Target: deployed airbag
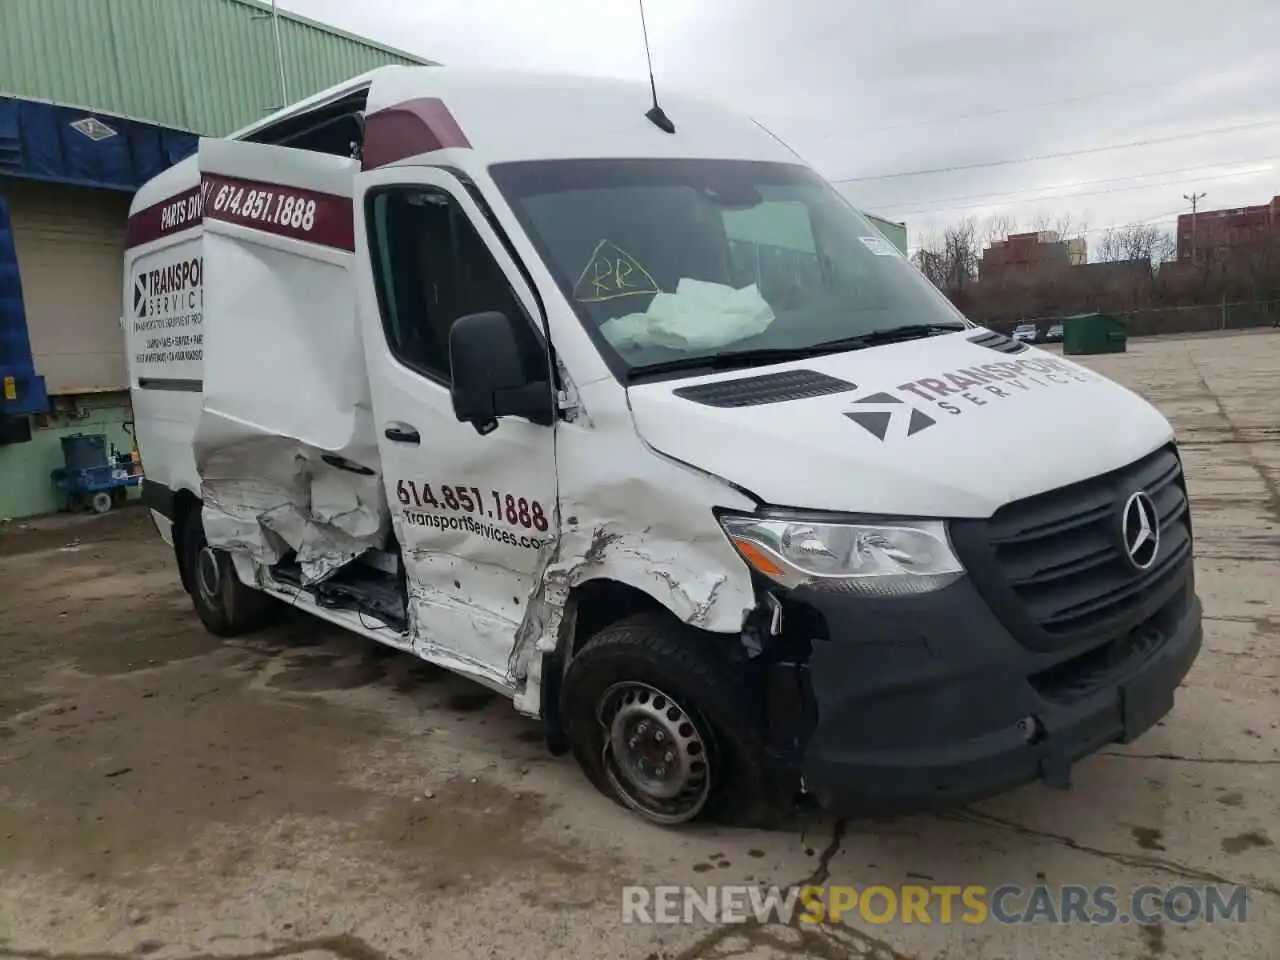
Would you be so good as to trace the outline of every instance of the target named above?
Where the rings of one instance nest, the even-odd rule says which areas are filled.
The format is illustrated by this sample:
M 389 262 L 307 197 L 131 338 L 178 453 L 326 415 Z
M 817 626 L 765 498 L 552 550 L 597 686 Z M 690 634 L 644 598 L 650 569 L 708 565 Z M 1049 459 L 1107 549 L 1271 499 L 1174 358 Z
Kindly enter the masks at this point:
M 612 346 L 620 350 L 655 346 L 692 351 L 715 349 L 763 332 L 775 319 L 774 312 L 754 284 L 738 290 L 728 285 L 687 278 L 679 280 L 675 293 L 656 293 L 645 312 L 629 314 L 606 321 L 601 326 L 601 332 Z

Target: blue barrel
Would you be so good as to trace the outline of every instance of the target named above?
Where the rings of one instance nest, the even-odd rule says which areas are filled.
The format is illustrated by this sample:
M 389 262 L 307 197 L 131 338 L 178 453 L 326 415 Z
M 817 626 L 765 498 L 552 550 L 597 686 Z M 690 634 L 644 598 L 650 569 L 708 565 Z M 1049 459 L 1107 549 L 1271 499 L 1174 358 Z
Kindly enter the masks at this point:
M 78 434 L 60 438 L 66 467 L 70 471 L 89 470 L 107 465 L 106 436 L 99 434 L 93 435 Z

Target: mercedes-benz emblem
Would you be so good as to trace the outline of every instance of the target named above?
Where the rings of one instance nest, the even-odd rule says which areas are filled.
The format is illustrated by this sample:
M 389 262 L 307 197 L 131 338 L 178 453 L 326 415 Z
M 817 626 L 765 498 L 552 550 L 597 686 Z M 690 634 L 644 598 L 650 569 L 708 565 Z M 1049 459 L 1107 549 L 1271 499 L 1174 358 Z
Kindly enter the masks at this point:
M 1151 567 L 1158 555 L 1160 534 L 1158 514 L 1151 497 L 1142 491 L 1137 491 L 1130 496 L 1125 505 L 1122 517 L 1122 537 L 1127 559 L 1136 571 L 1145 571 Z

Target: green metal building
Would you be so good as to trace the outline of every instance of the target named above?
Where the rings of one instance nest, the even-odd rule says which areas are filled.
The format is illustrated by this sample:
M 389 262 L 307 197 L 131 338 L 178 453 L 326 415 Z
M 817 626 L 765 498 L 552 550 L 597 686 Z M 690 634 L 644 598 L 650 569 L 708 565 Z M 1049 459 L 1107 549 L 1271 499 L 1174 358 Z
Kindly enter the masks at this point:
M 125 225 L 132 191 L 156 174 L 194 151 L 198 135 L 225 135 L 278 108 L 378 66 L 430 62 L 339 31 L 252 0 L 0 0 L 0 520 L 56 510 L 61 504 L 49 475 L 64 462 L 60 439 L 78 433 L 101 435 L 125 453 L 133 448 L 127 373 L 119 324 Z

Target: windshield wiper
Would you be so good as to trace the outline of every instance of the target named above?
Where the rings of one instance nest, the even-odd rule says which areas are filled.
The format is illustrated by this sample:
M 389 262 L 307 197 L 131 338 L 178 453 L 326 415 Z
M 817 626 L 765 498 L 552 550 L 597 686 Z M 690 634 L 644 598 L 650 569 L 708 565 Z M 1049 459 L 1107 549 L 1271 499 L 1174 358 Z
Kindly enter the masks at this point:
M 632 368 L 627 373 L 628 382 L 669 373 L 696 370 L 719 370 L 779 363 L 850 350 L 861 349 L 887 343 L 916 339 L 938 334 L 955 332 L 967 328 L 953 324 L 916 324 L 880 329 L 857 335 L 799 347 L 749 349 L 716 354 L 676 358 Z
M 811 349 L 818 352 L 827 352 L 843 349 L 854 349 L 923 338 L 934 335 L 957 332 L 968 328 L 961 325 L 953 324 L 925 323 L 882 328 L 852 336 L 824 342 L 814 345 Z

